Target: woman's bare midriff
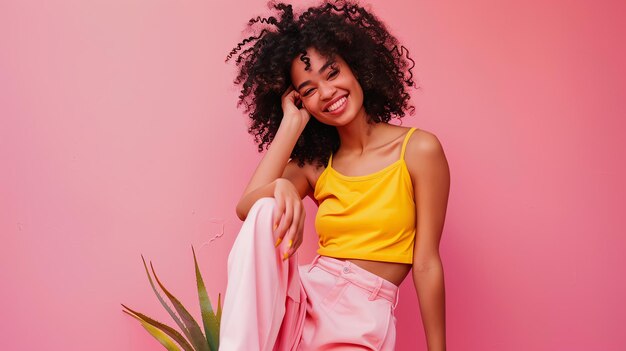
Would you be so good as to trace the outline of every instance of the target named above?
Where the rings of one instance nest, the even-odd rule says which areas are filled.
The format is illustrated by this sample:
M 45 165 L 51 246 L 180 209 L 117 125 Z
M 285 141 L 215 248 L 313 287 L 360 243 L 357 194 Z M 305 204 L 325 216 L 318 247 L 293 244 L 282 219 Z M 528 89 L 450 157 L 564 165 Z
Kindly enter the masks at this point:
M 369 260 L 348 259 L 333 257 L 333 258 L 344 261 L 349 261 L 362 268 L 392 283 L 398 287 L 406 277 L 411 269 L 412 265 L 408 264 L 388 262 L 373 261 Z

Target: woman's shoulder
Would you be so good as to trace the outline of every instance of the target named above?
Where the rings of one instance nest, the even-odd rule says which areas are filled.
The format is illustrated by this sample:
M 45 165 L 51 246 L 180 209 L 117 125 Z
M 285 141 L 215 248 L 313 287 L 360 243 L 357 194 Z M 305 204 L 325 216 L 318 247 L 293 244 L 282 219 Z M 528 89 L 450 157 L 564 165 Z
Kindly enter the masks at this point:
M 411 149 L 411 153 L 415 153 L 416 149 L 432 147 L 438 143 L 438 139 L 435 134 L 427 130 L 416 127 L 392 125 L 391 123 L 386 126 L 386 132 L 382 135 L 387 135 L 384 139 L 395 141 L 401 144 L 408 138 L 406 152 L 409 153 L 409 148 Z M 410 136 L 409 135 L 410 129 L 415 129 Z
M 437 135 L 430 131 L 419 128 L 417 128 L 410 137 L 407 143 L 405 154 L 405 161 L 410 173 L 413 175 L 430 167 L 447 163 L 443 146 Z
M 433 132 L 423 129 L 419 128 L 415 128 L 415 130 L 409 138 L 407 145 L 407 157 L 410 154 L 416 154 L 432 152 L 442 149 L 441 143 L 439 139 Z M 410 129 L 408 126 L 406 130 Z

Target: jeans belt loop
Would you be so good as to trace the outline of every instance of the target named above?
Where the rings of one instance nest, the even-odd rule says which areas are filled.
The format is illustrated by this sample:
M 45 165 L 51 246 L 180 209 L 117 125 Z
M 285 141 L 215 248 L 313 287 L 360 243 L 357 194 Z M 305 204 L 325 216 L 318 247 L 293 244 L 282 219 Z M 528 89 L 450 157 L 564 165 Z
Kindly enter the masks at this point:
M 395 300 L 393 306 L 394 310 L 395 309 L 399 301 L 399 297 L 400 289 L 397 289 L 395 295 Z
M 368 300 L 372 301 L 372 300 L 376 299 L 381 288 L 383 283 L 383 279 L 379 277 L 377 279 L 376 287 L 372 292 L 369 297 Z
M 313 269 L 312 268 L 316 266 L 318 261 L 321 256 L 321 255 L 317 254 L 319 255 L 316 255 L 313 261 L 310 265 L 307 271 L 308 272 L 309 272 Z

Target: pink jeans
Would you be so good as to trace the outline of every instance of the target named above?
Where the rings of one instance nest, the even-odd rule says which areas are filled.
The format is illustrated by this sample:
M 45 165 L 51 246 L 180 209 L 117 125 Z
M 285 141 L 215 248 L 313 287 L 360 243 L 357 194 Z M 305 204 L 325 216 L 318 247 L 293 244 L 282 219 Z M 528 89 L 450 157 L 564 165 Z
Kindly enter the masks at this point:
M 327 350 L 394 350 L 396 334 L 396 319 L 394 312 L 398 299 L 398 286 L 349 262 L 318 255 L 311 264 L 297 266 L 297 253 L 284 262 L 281 254 L 287 250 L 286 239 L 275 249 L 275 239 L 272 228 L 272 215 L 275 205 L 274 198 L 261 198 L 253 205 L 235 241 L 228 258 L 228 283 L 225 295 L 220 327 L 220 351 Z

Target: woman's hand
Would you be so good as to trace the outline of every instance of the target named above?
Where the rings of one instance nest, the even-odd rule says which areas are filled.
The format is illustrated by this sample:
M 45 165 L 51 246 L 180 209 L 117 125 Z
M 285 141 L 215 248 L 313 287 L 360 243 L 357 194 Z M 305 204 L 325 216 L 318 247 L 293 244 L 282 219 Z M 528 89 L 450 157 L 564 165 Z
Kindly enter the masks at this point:
M 300 126 L 302 130 L 308 122 L 310 118 L 310 113 L 306 109 L 303 104 L 299 94 L 294 88 L 291 84 L 288 89 L 284 92 L 281 98 L 281 101 L 283 113 L 283 119 L 281 123 L 287 121 L 293 121 L 297 122 L 299 127 Z
M 276 205 L 273 215 L 273 221 L 275 233 L 277 233 L 277 241 L 275 245 L 277 248 L 283 241 L 287 244 L 282 246 L 287 248 L 283 253 L 283 260 L 289 258 L 297 249 L 301 245 L 303 237 L 303 229 L 306 215 L 302 200 L 295 186 L 288 179 L 278 178 L 275 183 L 274 197 L 276 201 Z

